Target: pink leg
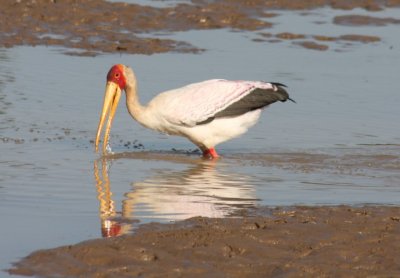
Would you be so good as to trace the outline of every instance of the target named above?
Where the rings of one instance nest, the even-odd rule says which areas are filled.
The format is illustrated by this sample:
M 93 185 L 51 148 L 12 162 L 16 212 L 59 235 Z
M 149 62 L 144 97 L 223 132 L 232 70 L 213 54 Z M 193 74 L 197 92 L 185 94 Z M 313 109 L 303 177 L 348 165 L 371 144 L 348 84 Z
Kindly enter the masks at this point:
M 215 159 L 220 157 L 217 153 L 215 149 L 213 148 L 209 148 L 211 149 L 207 149 L 203 151 L 203 158 Z

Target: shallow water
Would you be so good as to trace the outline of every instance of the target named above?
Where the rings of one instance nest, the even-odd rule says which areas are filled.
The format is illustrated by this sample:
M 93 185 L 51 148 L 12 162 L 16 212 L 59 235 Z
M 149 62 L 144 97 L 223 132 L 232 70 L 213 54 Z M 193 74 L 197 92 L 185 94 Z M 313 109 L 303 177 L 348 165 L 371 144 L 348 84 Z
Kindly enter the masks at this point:
M 252 41 L 260 36 L 257 32 L 232 32 L 225 30 L 183 32 L 164 36 L 188 41 L 208 51 L 201 54 L 104 55 L 93 58 L 65 56 L 62 48 L 20 47 L 0 50 L 0 212 L 2 216 L 0 266 L 3 270 L 12 262 L 34 250 L 73 243 L 107 234 L 112 235 L 132 231 L 137 224 L 153 221 L 172 221 L 198 215 L 217 217 L 239 214 L 241 209 L 260 205 L 329 204 L 400 204 L 400 145 L 398 76 L 400 60 L 400 37 L 397 25 L 378 27 L 343 27 L 330 24 L 334 15 L 351 13 L 321 9 L 307 15 L 297 12 L 286 12 L 270 20 L 277 24 L 269 32 L 278 33 L 283 31 L 311 34 L 336 35 L 354 33 L 380 36 L 383 41 L 372 44 L 329 42 L 329 51 L 318 51 L 301 48 L 288 41 L 273 43 Z M 137 74 L 142 101 L 146 102 L 159 92 L 192 82 L 212 78 L 247 79 L 281 82 L 288 85 L 291 96 L 297 103 L 277 103 L 267 109 L 257 125 L 245 135 L 217 147 L 223 159 L 216 162 L 202 161 L 192 145 L 184 139 L 159 134 L 146 130 L 133 121 L 121 103 L 113 125 L 111 143 L 115 154 L 101 159 L 92 149 L 103 96 L 106 71 L 116 62 L 132 66 Z M 386 10 L 373 16 L 393 16 L 399 10 Z M 323 19 L 326 24 L 312 24 Z M 357 10 L 352 13 L 366 13 Z

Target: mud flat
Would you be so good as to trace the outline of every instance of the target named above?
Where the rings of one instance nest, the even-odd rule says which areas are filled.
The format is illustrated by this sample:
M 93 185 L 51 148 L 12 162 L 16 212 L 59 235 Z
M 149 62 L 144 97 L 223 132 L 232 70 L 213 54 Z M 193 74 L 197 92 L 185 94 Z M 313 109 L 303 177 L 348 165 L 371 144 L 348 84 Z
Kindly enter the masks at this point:
M 195 0 L 169 7 L 162 8 L 123 3 L 113 3 L 100 0 L 93 0 L 81 2 L 70 0 L 61 1 L 37 0 L 20 1 L 0 0 L 0 47 L 11 47 L 19 45 L 30 45 L 63 46 L 76 50 L 65 52 L 70 55 L 95 56 L 104 53 L 111 53 L 115 52 L 149 54 L 168 52 L 182 52 L 197 53 L 204 50 L 186 42 L 165 38 L 163 35 L 179 31 L 227 28 L 232 30 L 251 31 L 269 28 L 273 26 L 267 19 L 279 15 L 279 10 L 300 10 L 320 8 L 328 6 L 337 9 L 345 9 L 362 8 L 369 11 L 378 11 L 388 7 L 399 7 L 399 0 L 383 1 L 325 1 L 321 0 L 307 1 L 209 1 Z M 333 23 L 343 25 L 368 25 L 399 24 L 400 18 L 383 18 L 355 15 L 347 15 L 336 17 Z M 313 42 L 302 42 L 297 44 L 310 49 L 327 50 L 326 46 Z
M 139 276 L 154 277 L 263 277 L 271 276 L 300 277 L 346 277 L 356 277 L 377 276 L 394 277 L 400 275 L 400 258 L 397 253 L 400 248 L 400 207 L 359 207 L 337 206 L 335 207 L 311 207 L 261 208 L 251 211 L 243 211 L 243 216 L 249 213 L 253 216 L 225 219 L 193 218 L 174 224 L 149 224 L 141 226 L 135 234 L 116 238 L 92 240 L 73 245 L 35 252 L 16 264 L 9 272 L 13 274 L 49 277 L 135 277 Z

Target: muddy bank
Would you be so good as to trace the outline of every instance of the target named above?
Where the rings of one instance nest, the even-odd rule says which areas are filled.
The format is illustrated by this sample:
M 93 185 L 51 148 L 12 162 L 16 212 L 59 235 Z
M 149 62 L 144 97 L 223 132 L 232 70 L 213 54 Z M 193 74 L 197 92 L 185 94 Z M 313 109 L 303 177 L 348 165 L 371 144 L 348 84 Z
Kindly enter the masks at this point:
M 342 16 L 336 16 L 333 21 L 335 24 L 347 26 L 385 26 L 391 24 L 400 24 L 400 19 L 390 18 L 384 18 L 368 16 L 358 15 L 344 15 Z
M 397 253 L 400 248 L 400 207 L 354 207 L 340 206 L 338 207 L 311 207 L 265 208 L 242 212 L 243 218 L 212 219 L 208 218 L 194 218 L 175 224 L 150 224 L 141 226 L 135 235 L 124 236 L 115 238 L 86 241 L 78 244 L 34 252 L 19 262 L 9 272 L 13 274 L 52 277 L 134 277 L 138 276 L 153 277 L 174 277 L 178 276 L 191 277 L 264 277 L 268 276 L 303 277 L 317 276 L 322 277 L 364 277 L 373 275 L 389 277 L 400 275 L 400 258 Z
M 338 9 L 350 9 L 358 7 L 373 11 L 400 5 L 400 1 L 396 0 L 388 1 L 326 1 L 321 0 L 307 1 L 214 1 L 195 0 L 172 7 L 160 8 L 122 3 L 114 3 L 98 0 L 79 2 L 71 0 L 56 1 L 42 0 L 18 1 L 0 0 L 0 47 L 10 47 L 18 45 L 36 45 L 63 46 L 79 50 L 67 51 L 66 54 L 75 55 L 94 56 L 104 52 L 111 53 L 115 52 L 149 54 L 175 51 L 197 53 L 203 50 L 186 42 L 163 38 L 163 34 L 179 31 L 228 28 L 235 30 L 246 30 L 250 31 L 264 29 L 273 25 L 266 20 L 270 17 L 276 16 L 276 9 L 295 10 L 312 9 L 327 6 Z M 348 24 L 348 22 L 358 22 L 360 16 L 355 15 L 353 19 L 347 17 L 336 19 L 337 24 Z M 304 43 L 301 45 L 313 49 L 325 49 L 315 44 Z M 397 23 L 398 19 L 383 20 L 388 23 Z M 382 19 L 373 19 L 376 24 L 381 24 Z
M 272 24 L 254 18 L 250 13 L 260 14 L 253 6 L 243 10 L 239 5 L 219 4 L 198 4 L 194 5 L 182 4 L 169 8 L 158 8 L 133 4 L 113 3 L 97 0 L 78 2 L 72 0 L 60 1 L 11 1 L 5 0 L 0 2 L 2 9 L 0 13 L 0 26 L 2 46 L 10 47 L 16 45 L 57 45 L 87 50 L 83 55 L 95 55 L 97 51 L 106 52 L 118 52 L 150 54 L 170 51 L 189 52 L 202 51 L 188 43 L 161 38 L 160 36 L 140 37 L 142 35 L 147 35 L 151 32 L 169 32 L 201 29 L 230 28 L 248 30 L 253 30 L 270 26 Z
M 324 51 L 329 49 L 329 45 L 324 44 L 320 42 L 338 42 L 343 44 L 346 43 L 372 43 L 381 41 L 380 37 L 376 36 L 363 35 L 351 34 L 347 34 L 336 37 L 320 35 L 313 35 L 297 34 L 286 32 L 275 34 L 260 32 L 259 34 L 260 38 L 253 39 L 254 41 L 259 42 L 267 41 L 268 42 L 280 42 L 283 40 L 293 40 L 292 44 L 301 46 L 307 49 L 317 50 Z

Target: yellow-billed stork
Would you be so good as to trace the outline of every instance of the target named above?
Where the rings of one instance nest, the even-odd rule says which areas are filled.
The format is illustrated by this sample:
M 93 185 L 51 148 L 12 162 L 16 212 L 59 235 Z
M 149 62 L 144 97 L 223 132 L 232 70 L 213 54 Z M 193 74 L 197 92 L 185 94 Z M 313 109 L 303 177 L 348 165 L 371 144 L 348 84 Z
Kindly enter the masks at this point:
M 180 88 L 167 91 L 156 96 L 145 107 L 140 104 L 137 93 L 137 82 L 133 70 L 127 66 L 120 64 L 113 66 L 108 73 L 103 107 L 99 122 L 95 144 L 96 152 L 99 145 L 101 132 L 108 114 L 108 119 L 103 142 L 103 153 L 106 153 L 109 136 L 112 123 L 122 91 L 126 92 L 126 102 L 129 113 L 137 121 L 145 127 L 164 133 L 172 135 L 177 135 L 186 137 L 201 149 L 204 157 L 213 159 L 219 157 L 214 147 L 218 144 L 238 136 L 244 133 L 257 122 L 264 107 L 277 101 L 292 100 L 284 89 L 285 85 L 279 83 L 255 81 L 232 81 L 220 79 L 214 79 L 188 85 Z

